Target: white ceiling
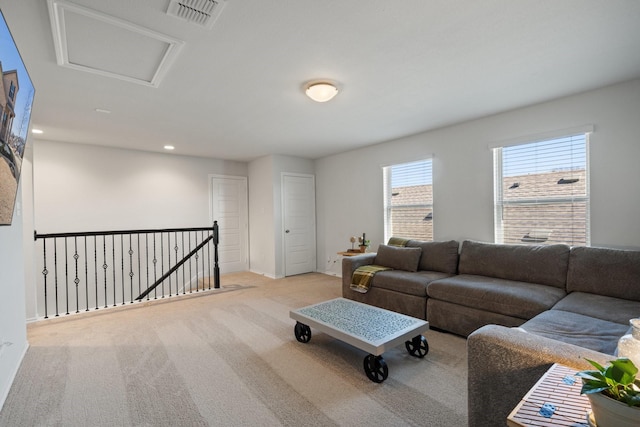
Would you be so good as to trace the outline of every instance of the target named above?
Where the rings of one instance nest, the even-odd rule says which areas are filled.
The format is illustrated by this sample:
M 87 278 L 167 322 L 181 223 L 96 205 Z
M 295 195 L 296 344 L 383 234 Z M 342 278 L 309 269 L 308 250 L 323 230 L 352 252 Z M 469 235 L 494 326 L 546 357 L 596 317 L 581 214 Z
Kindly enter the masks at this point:
M 174 153 L 244 161 L 275 153 L 312 159 L 640 77 L 640 1 L 634 0 L 265 0 L 229 0 L 210 29 L 166 15 L 169 0 L 74 0 L 74 3 L 184 43 L 156 87 L 58 65 L 47 0 L 0 0 L 1 7 L 37 90 L 31 124 L 45 132 L 40 139 L 128 148 L 160 152 L 167 143 L 176 146 Z M 109 38 L 103 25 L 81 23 L 69 34 L 68 47 L 79 48 L 78 58 L 88 58 L 111 69 L 147 75 L 157 49 L 140 50 L 147 40 L 137 43 L 119 33 Z M 333 100 L 320 105 L 309 100 L 302 91 L 305 81 L 325 78 L 337 82 L 342 92 Z M 95 109 L 110 110 L 111 114 L 99 113 Z

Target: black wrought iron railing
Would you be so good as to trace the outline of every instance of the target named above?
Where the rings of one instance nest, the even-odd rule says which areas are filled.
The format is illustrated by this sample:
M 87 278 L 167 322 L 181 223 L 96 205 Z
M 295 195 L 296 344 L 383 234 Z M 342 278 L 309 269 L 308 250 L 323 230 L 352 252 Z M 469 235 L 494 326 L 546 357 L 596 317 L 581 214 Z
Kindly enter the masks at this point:
M 121 305 L 138 301 L 169 297 L 211 289 L 220 287 L 218 259 L 218 225 L 216 220 L 212 227 L 87 232 L 42 234 L 34 233 L 36 249 L 41 255 L 41 274 L 38 286 L 38 312 L 44 314 L 44 318 Z

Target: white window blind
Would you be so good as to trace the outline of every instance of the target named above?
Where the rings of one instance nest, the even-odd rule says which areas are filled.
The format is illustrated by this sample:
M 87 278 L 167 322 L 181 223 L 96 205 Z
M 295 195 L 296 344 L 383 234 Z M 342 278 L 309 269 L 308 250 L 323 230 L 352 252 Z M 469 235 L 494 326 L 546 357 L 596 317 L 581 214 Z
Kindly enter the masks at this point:
M 433 241 L 433 196 L 432 173 L 432 159 L 418 161 L 383 167 L 384 185 L 384 199 L 385 243 L 391 236 Z
M 590 245 L 589 222 L 589 182 L 588 159 L 588 134 L 581 134 L 505 147 L 494 148 L 495 239 L 497 243 L 542 244 L 564 243 L 570 245 Z

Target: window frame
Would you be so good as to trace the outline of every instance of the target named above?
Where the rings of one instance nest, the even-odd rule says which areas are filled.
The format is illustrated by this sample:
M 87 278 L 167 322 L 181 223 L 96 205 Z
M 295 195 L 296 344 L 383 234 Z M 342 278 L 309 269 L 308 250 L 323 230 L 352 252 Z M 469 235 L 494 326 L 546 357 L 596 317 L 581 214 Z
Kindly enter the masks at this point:
M 533 136 L 498 145 L 490 146 L 493 152 L 493 158 L 494 168 L 493 172 L 494 184 L 494 241 L 501 244 L 505 243 L 504 222 L 504 208 L 510 206 L 527 206 L 569 203 L 585 202 L 585 245 L 590 247 L 591 241 L 590 206 L 591 201 L 590 180 L 590 136 L 593 131 L 593 126 L 586 126 L 555 133 L 547 133 L 543 135 Z M 504 178 L 503 149 L 509 147 L 548 142 L 553 140 L 571 137 L 584 136 L 585 144 L 585 195 L 550 197 L 534 197 L 525 199 L 509 200 L 504 200 Z M 552 244 L 558 243 L 552 241 L 547 243 L 547 239 L 536 235 L 529 237 L 528 233 L 521 238 L 521 244 Z
M 392 232 L 391 214 L 393 209 L 402 208 L 423 208 L 431 210 L 431 216 L 429 220 L 432 224 L 432 241 L 433 239 L 433 208 L 434 204 L 433 197 L 433 156 L 421 159 L 395 163 L 383 166 L 383 206 L 384 238 L 384 242 L 388 241 L 390 237 L 393 237 Z M 423 203 L 399 205 L 392 205 L 392 199 L 393 195 L 392 188 L 392 168 L 405 165 L 417 164 L 423 162 L 427 164 L 430 171 L 430 176 L 427 180 L 431 183 L 423 185 L 431 185 L 432 194 L 431 203 Z M 416 238 L 416 236 L 394 236 L 398 237 Z

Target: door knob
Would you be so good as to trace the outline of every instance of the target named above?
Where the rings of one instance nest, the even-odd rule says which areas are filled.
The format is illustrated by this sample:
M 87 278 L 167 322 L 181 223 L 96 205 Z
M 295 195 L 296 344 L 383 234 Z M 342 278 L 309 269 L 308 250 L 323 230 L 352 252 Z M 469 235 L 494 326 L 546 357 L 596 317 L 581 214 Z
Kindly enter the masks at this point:
M 288 229 L 284 231 L 286 232 L 284 233 L 288 233 L 291 231 Z

